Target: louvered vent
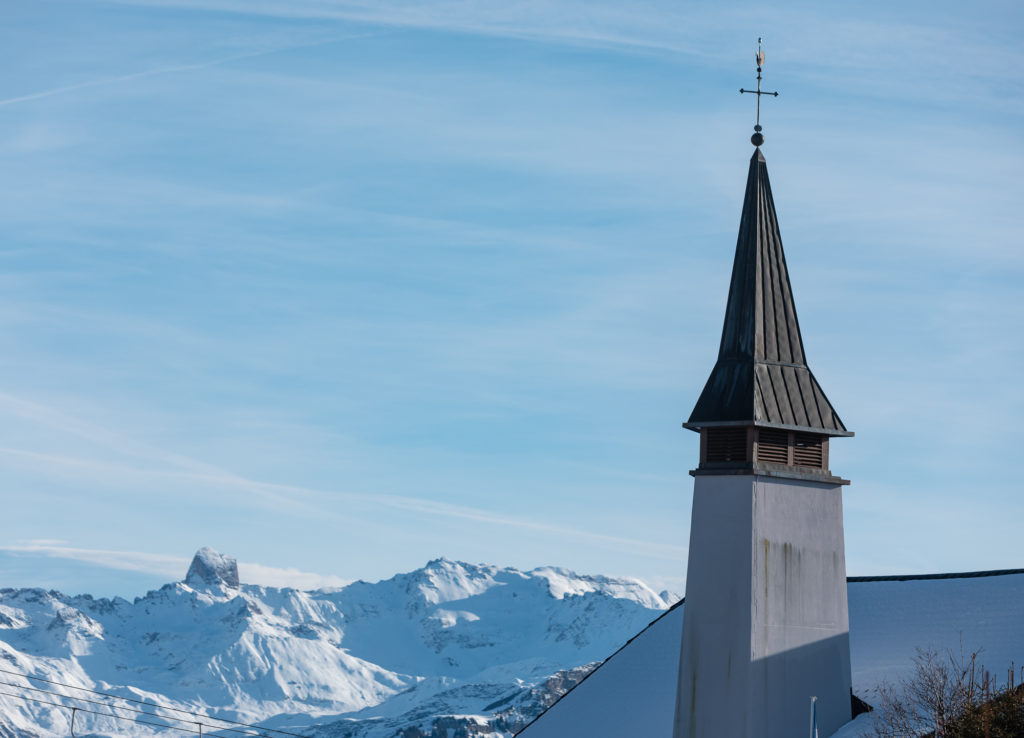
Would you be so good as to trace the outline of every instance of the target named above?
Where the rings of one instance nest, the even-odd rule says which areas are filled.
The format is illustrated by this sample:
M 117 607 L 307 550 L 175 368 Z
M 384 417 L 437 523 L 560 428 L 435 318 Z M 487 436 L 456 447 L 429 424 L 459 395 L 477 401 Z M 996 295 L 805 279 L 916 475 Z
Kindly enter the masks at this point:
M 761 428 L 758 431 L 758 439 L 757 456 L 759 461 L 789 465 L 789 432 L 784 430 Z
M 724 428 L 711 428 L 707 430 L 707 441 L 706 458 L 707 462 L 716 462 L 747 461 L 747 429 L 743 427 L 728 427 Z
M 814 434 L 800 433 L 795 433 L 794 452 L 794 465 L 801 466 L 819 468 L 824 468 L 823 457 L 822 437 Z

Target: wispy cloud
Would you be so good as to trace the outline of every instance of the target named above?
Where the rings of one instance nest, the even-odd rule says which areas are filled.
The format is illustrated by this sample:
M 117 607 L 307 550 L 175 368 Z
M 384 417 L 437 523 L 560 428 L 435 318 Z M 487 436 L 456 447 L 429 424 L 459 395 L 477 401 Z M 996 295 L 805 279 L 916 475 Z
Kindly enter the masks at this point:
M 413 0 L 128 0 L 127 4 L 86 1 L 19 5 L 26 21 L 2 31 L 11 48 L 25 52 L 24 72 L 5 84 L 0 322 L 5 351 L 0 367 L 0 458 L 10 490 L 5 536 L 177 551 L 180 539 L 244 548 L 256 529 L 303 567 L 360 565 L 345 575 L 378 575 L 435 554 L 675 576 L 685 556 L 685 470 L 677 424 L 714 361 L 743 181 L 749 99 L 734 92 L 747 78 L 751 42 L 765 29 L 770 71 L 785 95 L 771 109 L 770 159 L 806 337 L 824 385 L 859 437 L 835 450 L 839 473 L 873 483 L 898 446 L 902 463 L 888 471 L 937 481 L 886 512 L 912 526 L 914 505 L 957 486 L 967 460 L 984 493 L 1014 511 L 1020 504 L 996 461 L 1013 455 L 1010 421 L 1021 402 L 1013 379 L 1020 259 L 1013 116 L 1024 97 L 1012 94 L 1018 46 L 1006 43 L 1019 11 L 1002 9 L 1007 23 L 990 24 L 996 3 L 961 9 L 925 3 L 767 6 L 662 2 Z M 100 544 L 82 536 L 99 519 L 116 520 L 123 535 Z M 310 51 L 256 59 L 309 41 Z M 949 422 L 969 430 L 955 450 Z M 367 40 L 331 45 L 364 30 Z
M 330 38 L 301 43 L 278 46 L 272 48 L 234 54 L 202 62 L 162 66 L 130 73 L 105 77 L 52 88 L 31 93 L 0 99 L 0 107 L 18 104 L 84 90 L 135 81 L 150 77 L 197 71 L 233 62 L 265 56 L 290 50 L 320 46 L 341 40 L 337 35 Z
M 0 551 L 24 555 L 34 555 L 80 562 L 114 570 L 144 573 L 163 577 L 170 581 L 177 581 L 184 578 L 190 559 L 178 556 L 134 551 L 94 549 L 67 546 L 64 542 L 47 540 L 34 540 L 0 547 Z M 282 568 L 247 562 L 239 562 L 239 577 L 243 583 L 274 587 L 290 587 L 304 590 L 344 586 L 352 581 L 333 575 L 308 572 L 289 567 Z
M 384 504 L 397 508 L 439 516 L 510 527 L 519 529 L 545 533 L 580 540 L 586 540 L 629 551 L 633 553 L 678 561 L 685 555 L 686 549 L 680 546 L 659 544 L 653 542 L 608 535 L 555 525 L 535 520 L 502 515 L 474 508 L 457 506 L 428 500 L 397 496 L 386 496 L 378 499 Z
M 749 48 L 749 39 L 723 44 L 720 39 L 729 31 L 770 28 L 778 57 L 796 65 L 796 74 L 833 86 L 837 80 L 832 70 L 842 70 L 842 80 L 862 93 L 950 99 L 998 99 L 999 90 L 978 86 L 978 72 L 997 73 L 1010 67 L 1017 54 L 1013 46 L 999 42 L 982 17 L 953 29 L 923 19 L 912 3 L 904 11 L 868 18 L 856 8 L 802 7 L 797 10 L 751 3 L 699 7 L 651 0 L 627 7 L 620 3 L 571 1 L 499 3 L 455 0 L 368 2 L 351 0 L 109 0 L 118 4 L 180 8 L 286 19 L 320 19 L 416 29 L 615 48 L 627 52 L 669 54 L 722 62 Z M 915 59 L 913 85 L 904 74 L 892 75 L 894 61 Z
M 188 7 L 196 10 L 267 16 L 279 18 L 349 21 L 414 29 L 438 30 L 526 39 L 546 39 L 564 42 L 621 46 L 634 49 L 678 52 L 697 50 L 687 44 L 684 36 L 656 38 L 652 32 L 658 25 L 644 20 L 643 12 L 632 12 L 619 6 L 572 2 L 552 3 L 530 2 L 499 4 L 479 2 L 405 2 L 373 3 L 320 0 L 293 2 L 270 0 L 243 2 L 236 0 L 110 0 L 115 3 L 156 7 Z
M 526 518 L 504 515 L 483 509 L 456 505 L 433 500 L 397 495 L 373 495 L 334 490 L 328 491 L 293 485 L 264 482 L 221 470 L 215 473 L 202 473 L 145 468 L 8 448 L 0 448 L 0 455 L 16 456 L 46 465 L 66 466 L 78 471 L 89 470 L 99 473 L 101 479 L 109 479 L 112 473 L 174 480 L 180 483 L 202 481 L 218 487 L 243 491 L 250 496 L 257 495 L 283 513 L 304 518 L 335 519 L 342 523 L 352 521 L 349 516 L 331 511 L 340 502 L 356 502 L 374 507 L 424 514 L 454 520 L 465 520 L 530 532 L 545 533 L 579 541 L 587 541 L 641 555 L 677 561 L 686 553 L 684 547 L 588 531 Z
M 507 515 L 488 510 L 404 495 L 370 494 L 333 489 L 317 489 L 305 486 L 267 482 L 251 478 L 181 454 L 156 449 L 44 405 L 7 395 L 0 395 L 0 403 L 52 428 L 77 435 L 134 458 L 136 463 L 132 464 L 0 446 L 0 454 L 18 458 L 45 467 L 67 467 L 78 472 L 95 472 L 98 481 L 109 480 L 112 474 L 168 480 L 181 486 L 188 482 L 204 482 L 214 487 L 243 492 L 249 500 L 256 496 L 282 513 L 308 518 L 350 520 L 347 515 L 332 512 L 339 502 L 346 501 L 375 508 L 405 511 L 455 520 L 466 520 L 528 532 L 543 533 L 620 549 L 634 554 L 678 561 L 686 552 L 683 547 L 585 530 L 529 518 Z M 146 466 L 147 461 L 161 461 L 161 467 Z
M 1 551 L 77 561 L 117 570 L 147 573 L 167 577 L 169 581 L 183 578 L 189 563 L 189 559 L 176 556 L 139 552 L 80 548 L 68 546 L 61 543 L 47 540 L 35 540 L 0 547 Z
M 305 590 L 339 587 L 349 584 L 352 580 L 333 575 L 327 575 L 302 571 L 291 567 L 281 568 L 248 562 L 239 562 L 239 576 L 242 582 L 272 587 L 288 587 Z

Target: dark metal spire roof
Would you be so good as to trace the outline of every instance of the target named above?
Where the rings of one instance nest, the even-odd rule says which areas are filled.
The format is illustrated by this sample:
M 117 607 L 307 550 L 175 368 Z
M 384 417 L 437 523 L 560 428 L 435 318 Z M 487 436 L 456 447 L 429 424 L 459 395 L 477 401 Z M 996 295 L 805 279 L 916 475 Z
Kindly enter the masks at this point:
M 807 366 L 764 156 L 758 147 L 751 159 L 718 361 L 686 425 L 694 429 L 710 426 L 743 424 L 804 430 L 834 436 L 850 435 Z

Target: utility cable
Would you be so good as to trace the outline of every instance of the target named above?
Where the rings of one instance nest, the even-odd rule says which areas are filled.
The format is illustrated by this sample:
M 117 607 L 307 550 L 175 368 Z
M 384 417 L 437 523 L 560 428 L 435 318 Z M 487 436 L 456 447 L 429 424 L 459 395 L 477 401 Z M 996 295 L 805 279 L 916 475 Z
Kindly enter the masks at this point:
M 96 700 L 62 694 L 58 692 L 26 686 L 0 680 L 0 685 L 8 686 L 63 698 L 70 700 L 106 707 L 112 710 L 118 710 L 156 717 L 177 722 L 196 722 L 182 718 L 166 716 L 129 707 L 114 705 Z M 220 732 L 233 732 L 248 736 L 272 738 L 260 728 L 255 726 L 242 728 L 220 727 L 213 725 L 208 726 Z M 219 720 L 213 717 L 201 715 L 197 713 L 187 713 L 191 716 L 211 720 Z M 121 719 L 128 719 L 118 715 L 109 715 Z M 157 709 L 168 709 L 157 706 L 153 706 Z M 78 708 L 65 705 L 73 710 Z M 258 731 L 254 735 L 253 731 Z
M 26 679 L 71 689 L 78 690 L 113 699 L 171 712 L 181 713 L 192 717 L 215 721 L 253 730 L 265 734 L 271 733 L 299 738 L 307 738 L 299 734 L 287 731 L 259 726 L 223 718 L 214 717 L 183 709 L 170 707 L 151 702 L 125 697 L 29 675 L 0 668 L 0 673 L 21 677 Z M 24 689 L 30 689 L 75 700 L 106 706 L 112 709 L 129 710 L 150 715 L 154 714 L 126 707 L 120 707 L 73 696 L 56 693 L 4 682 L 0 683 Z M 243 732 L 240 730 L 210 725 L 210 727 L 220 731 Z M 164 719 L 175 720 L 180 719 L 168 717 Z
M 201 734 L 200 731 L 188 728 L 158 723 L 100 712 L 83 708 L 71 708 L 66 705 L 58 703 L 4 692 L 0 692 L 0 695 L 20 699 L 25 701 L 48 705 L 73 710 L 73 712 L 79 712 L 92 714 L 100 716 L 163 728 L 196 734 Z M 169 718 L 173 721 L 179 719 Z M 181 719 L 180 722 L 186 722 Z

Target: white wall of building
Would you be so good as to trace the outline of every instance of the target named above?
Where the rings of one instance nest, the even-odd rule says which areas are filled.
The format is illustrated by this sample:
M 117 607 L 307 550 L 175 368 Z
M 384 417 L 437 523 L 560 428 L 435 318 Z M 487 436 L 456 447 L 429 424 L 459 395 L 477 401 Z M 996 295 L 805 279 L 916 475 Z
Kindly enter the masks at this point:
M 696 476 L 687 581 L 687 616 L 683 629 L 674 738 L 716 738 L 720 736 L 771 738 L 798 735 L 807 729 L 810 696 L 817 696 L 821 735 L 829 735 L 850 719 L 850 662 L 841 487 L 833 484 L 751 475 Z

